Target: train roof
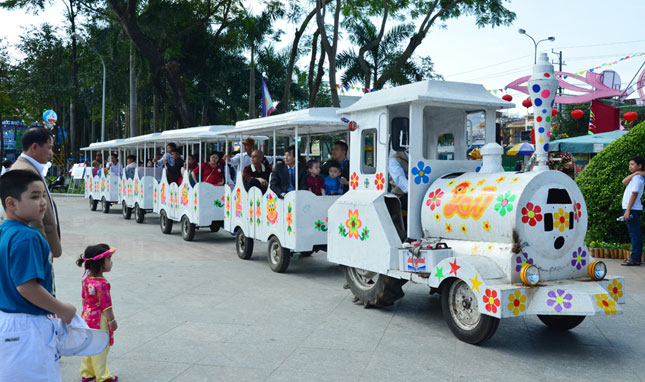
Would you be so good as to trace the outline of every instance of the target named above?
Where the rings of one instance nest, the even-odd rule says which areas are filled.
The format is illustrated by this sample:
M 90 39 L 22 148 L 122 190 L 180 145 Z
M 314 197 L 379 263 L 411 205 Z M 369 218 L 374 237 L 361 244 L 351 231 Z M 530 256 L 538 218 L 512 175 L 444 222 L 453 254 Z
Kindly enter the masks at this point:
M 152 133 L 139 136 L 137 136 L 125 139 L 120 145 L 120 147 L 130 147 L 153 141 L 153 140 L 162 133 L 159 132 L 155 132 L 157 133 Z
M 478 84 L 431 80 L 426 80 L 418 82 L 377 91 L 365 94 L 360 100 L 345 108 L 338 110 L 338 114 L 355 112 L 399 104 L 414 102 L 422 102 L 429 105 L 449 107 L 476 107 L 513 108 L 514 104 L 500 99 L 489 93 L 482 85 Z
M 296 126 L 300 135 L 327 134 L 342 131 L 348 131 L 348 124 L 342 121 L 338 113 L 339 108 L 326 107 L 328 108 L 313 108 L 302 110 L 266 117 L 236 122 L 236 128 L 222 132 L 227 135 L 239 135 L 264 134 L 271 135 L 275 131 L 276 136 L 293 136 Z
M 202 126 L 171 130 L 164 131 L 152 140 L 156 142 L 179 141 L 183 141 L 210 140 L 208 139 L 217 140 L 226 138 L 219 133 L 231 129 L 232 125 L 212 125 L 210 126 Z
M 119 147 L 126 140 L 124 139 L 113 139 L 115 140 L 111 140 L 103 142 L 98 142 L 92 143 L 87 147 L 81 148 L 82 151 L 98 150 L 102 150 L 107 149 Z

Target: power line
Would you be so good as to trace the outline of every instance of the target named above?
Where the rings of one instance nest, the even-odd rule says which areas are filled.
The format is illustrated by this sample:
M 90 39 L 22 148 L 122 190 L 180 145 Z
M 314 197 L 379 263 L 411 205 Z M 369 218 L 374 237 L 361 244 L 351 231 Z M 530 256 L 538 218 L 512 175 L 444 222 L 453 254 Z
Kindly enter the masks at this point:
M 530 57 L 530 55 L 526 55 L 524 56 L 523 56 L 512 59 L 482 67 L 454 74 L 448 75 L 445 77 L 452 77 L 461 75 L 484 69 L 490 68 L 498 65 L 515 61 L 526 58 L 526 57 Z
M 570 49 L 583 48 L 600 46 L 617 45 L 634 43 L 645 42 L 645 40 L 633 40 L 635 41 L 616 42 L 599 44 L 583 45 L 570 46 L 553 48 L 554 49 Z

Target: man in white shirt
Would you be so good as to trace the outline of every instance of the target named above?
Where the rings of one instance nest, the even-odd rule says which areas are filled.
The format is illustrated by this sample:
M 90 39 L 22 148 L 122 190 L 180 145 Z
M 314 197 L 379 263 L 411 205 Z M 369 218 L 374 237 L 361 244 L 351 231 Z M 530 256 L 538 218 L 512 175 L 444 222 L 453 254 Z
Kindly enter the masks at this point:
M 391 148 L 388 163 L 388 171 L 392 188 L 391 192 L 397 196 L 401 202 L 402 209 L 407 210 L 408 179 L 408 167 L 409 157 L 407 151 L 396 151 Z
M 623 217 L 626 223 L 631 240 L 632 249 L 630 258 L 625 260 L 621 265 L 626 266 L 639 266 L 641 263 L 643 242 L 640 224 L 643 208 L 641 201 L 645 182 L 643 167 L 645 160 L 639 156 L 633 156 L 629 162 L 629 170 L 631 174 L 624 178 L 622 182 L 627 185 L 622 198 Z
M 107 163 L 106 168 L 109 169 L 110 173 L 118 176 L 121 177 L 123 171 L 123 167 L 119 161 L 118 160 L 118 154 L 116 153 L 112 153 L 111 155 L 110 162 Z

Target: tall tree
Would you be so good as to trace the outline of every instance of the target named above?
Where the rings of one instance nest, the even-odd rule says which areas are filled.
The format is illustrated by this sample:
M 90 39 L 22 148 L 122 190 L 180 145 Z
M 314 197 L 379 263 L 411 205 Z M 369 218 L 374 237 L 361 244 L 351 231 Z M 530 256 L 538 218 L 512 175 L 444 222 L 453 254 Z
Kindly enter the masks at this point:
M 327 35 L 325 21 L 325 17 L 327 6 L 326 0 L 316 0 L 316 16 L 318 28 L 323 48 L 327 56 L 329 64 L 328 74 L 333 106 L 336 107 L 340 107 L 340 103 L 336 83 L 336 54 L 338 46 L 338 41 L 340 26 L 341 0 L 335 0 L 334 14 L 333 19 L 333 30 L 331 43 Z

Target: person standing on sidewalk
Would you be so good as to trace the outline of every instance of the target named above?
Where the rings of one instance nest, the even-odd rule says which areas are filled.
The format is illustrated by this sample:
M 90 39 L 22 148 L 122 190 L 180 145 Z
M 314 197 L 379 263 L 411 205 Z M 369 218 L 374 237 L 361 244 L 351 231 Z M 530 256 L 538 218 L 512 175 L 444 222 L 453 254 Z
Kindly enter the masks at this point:
M 633 156 L 629 162 L 629 170 L 631 174 L 624 178 L 622 182 L 627 185 L 622 199 L 623 217 L 628 229 L 631 240 L 631 257 L 620 264 L 626 266 L 639 266 L 641 263 L 643 248 L 642 234 L 640 224 L 643 210 L 643 206 L 641 202 L 645 181 L 645 173 L 643 170 L 645 160 L 639 156 Z

